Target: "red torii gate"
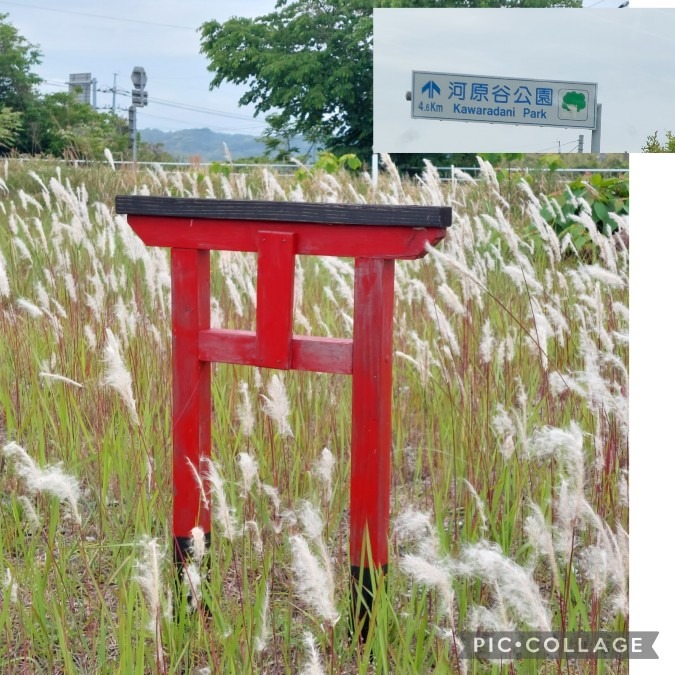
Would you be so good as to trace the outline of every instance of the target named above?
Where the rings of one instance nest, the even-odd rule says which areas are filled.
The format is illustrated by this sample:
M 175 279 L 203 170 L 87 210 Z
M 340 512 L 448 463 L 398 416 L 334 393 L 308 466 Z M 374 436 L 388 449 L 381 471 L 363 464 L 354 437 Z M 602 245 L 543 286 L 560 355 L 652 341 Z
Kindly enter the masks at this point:
M 453 216 L 450 207 L 356 205 L 245 201 L 139 196 L 117 196 L 116 212 L 127 215 L 129 224 L 146 245 L 171 247 L 173 411 L 173 516 L 174 558 L 180 570 L 189 555 L 192 527 L 201 526 L 210 541 L 210 511 L 201 507 L 200 491 L 189 463 L 198 468 L 211 451 L 211 362 L 245 364 L 260 367 L 349 374 L 353 376 L 350 517 L 350 549 L 354 619 L 363 622 L 362 636 L 367 632 L 367 613 L 372 602 L 373 575 L 362 568 L 371 564 L 386 574 L 388 562 L 394 283 L 395 259 L 418 259 L 426 254 L 426 245 L 441 242 Z M 353 340 L 293 335 L 293 293 L 296 254 L 355 257 Z M 210 328 L 210 250 L 248 251 L 258 253 L 256 332 Z M 358 600 L 360 587 L 364 605 Z

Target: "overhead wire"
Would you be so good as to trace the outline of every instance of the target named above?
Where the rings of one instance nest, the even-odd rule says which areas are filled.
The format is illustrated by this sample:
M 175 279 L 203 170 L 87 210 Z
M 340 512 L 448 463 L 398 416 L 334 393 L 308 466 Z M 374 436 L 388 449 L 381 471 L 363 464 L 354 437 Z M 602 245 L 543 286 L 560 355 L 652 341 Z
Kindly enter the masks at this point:
M 108 21 L 115 21 L 157 26 L 183 30 L 195 31 L 198 29 L 185 26 L 181 26 L 173 24 L 169 24 L 125 17 L 119 17 L 72 10 L 68 10 L 29 4 L 22 2 L 17 2 L 10 0 L 2 0 L 1 4 L 11 5 L 29 9 L 34 9 L 74 15 L 84 16 L 92 18 L 102 19 Z

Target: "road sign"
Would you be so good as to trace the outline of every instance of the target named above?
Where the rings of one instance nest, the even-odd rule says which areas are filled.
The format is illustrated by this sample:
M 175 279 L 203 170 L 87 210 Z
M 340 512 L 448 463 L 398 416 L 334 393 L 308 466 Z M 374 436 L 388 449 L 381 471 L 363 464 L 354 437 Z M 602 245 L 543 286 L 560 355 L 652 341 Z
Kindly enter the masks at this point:
M 148 92 L 144 90 L 138 90 L 134 89 L 132 92 L 132 105 L 135 106 L 143 107 L 147 106 L 148 102 Z
M 91 73 L 75 73 L 69 75 L 69 81 L 68 83 L 69 93 L 73 93 L 79 102 L 89 104 L 91 103 L 91 92 L 92 78 Z
M 524 79 L 413 71 L 412 84 L 412 118 L 546 126 L 596 128 L 597 83 Z
M 141 90 L 145 88 L 147 81 L 147 76 L 145 71 L 143 67 L 134 67 L 131 75 L 131 79 L 134 87 Z

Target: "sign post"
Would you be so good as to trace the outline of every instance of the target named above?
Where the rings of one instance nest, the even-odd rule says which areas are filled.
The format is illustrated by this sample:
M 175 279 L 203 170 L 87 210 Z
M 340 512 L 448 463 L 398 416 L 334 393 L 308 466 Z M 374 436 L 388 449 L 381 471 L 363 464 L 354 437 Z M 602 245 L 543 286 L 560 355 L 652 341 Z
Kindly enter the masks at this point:
M 131 78 L 134 87 L 132 91 L 132 105 L 129 109 L 130 138 L 132 147 L 132 158 L 135 165 L 137 158 L 137 128 L 136 107 L 146 107 L 148 100 L 148 92 L 144 90 L 147 82 L 147 74 L 143 67 L 133 67 Z
M 186 563 L 192 546 L 191 529 L 199 524 L 210 542 L 211 512 L 202 506 L 201 492 L 190 464 L 202 474 L 211 449 L 211 362 L 223 362 L 269 368 L 346 374 L 353 376 L 350 517 L 350 549 L 353 628 L 367 636 L 376 580 L 388 567 L 394 288 L 394 268 L 396 259 L 417 259 L 427 254 L 427 246 L 441 242 L 453 216 L 450 207 L 355 205 L 189 199 L 140 196 L 117 196 L 116 212 L 128 215 L 128 223 L 146 245 L 171 247 L 173 366 L 173 515 L 174 559 L 180 571 Z M 353 339 L 293 335 L 294 272 L 296 255 L 346 256 L 355 258 Z M 258 253 L 256 328 L 255 332 L 210 328 L 210 250 L 248 251 Z
M 413 118 L 527 125 L 588 128 L 596 129 L 597 83 L 508 78 L 418 71 L 412 71 L 411 114 Z

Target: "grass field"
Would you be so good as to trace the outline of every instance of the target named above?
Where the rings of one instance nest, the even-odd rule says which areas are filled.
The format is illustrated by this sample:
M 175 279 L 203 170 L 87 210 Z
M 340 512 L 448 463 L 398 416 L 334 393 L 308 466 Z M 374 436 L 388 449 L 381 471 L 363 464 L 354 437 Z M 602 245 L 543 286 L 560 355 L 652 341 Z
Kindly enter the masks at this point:
M 628 672 L 624 662 L 460 661 L 457 631 L 473 629 L 627 630 L 628 415 L 628 253 L 622 241 L 600 235 L 580 202 L 580 217 L 596 243 L 580 256 L 540 218 L 540 188 L 510 187 L 508 204 L 489 164 L 478 181 L 440 182 L 431 170 L 416 181 L 402 181 L 391 168 L 374 188 L 366 177 L 308 172 L 301 180 L 267 173 L 209 175 L 208 170 L 116 172 L 110 166 L 81 169 L 5 162 L 0 170 L 0 673 L 186 673 L 453 673 Z M 372 631 L 365 645 L 349 639 L 349 540 L 350 377 L 218 365 L 213 368 L 214 425 L 211 476 L 214 524 L 210 578 L 195 564 L 178 596 L 171 558 L 170 282 L 167 251 L 146 248 L 112 209 L 115 194 L 144 194 L 280 200 L 452 205 L 455 219 L 444 242 L 423 260 L 397 263 L 396 284 L 390 571 L 387 592 L 377 594 Z M 303 258 L 296 270 L 296 334 L 351 336 L 353 264 L 350 260 Z M 254 329 L 255 257 L 251 254 L 213 252 L 211 326 Z M 211 615 L 189 608 L 196 595 L 211 607 Z

